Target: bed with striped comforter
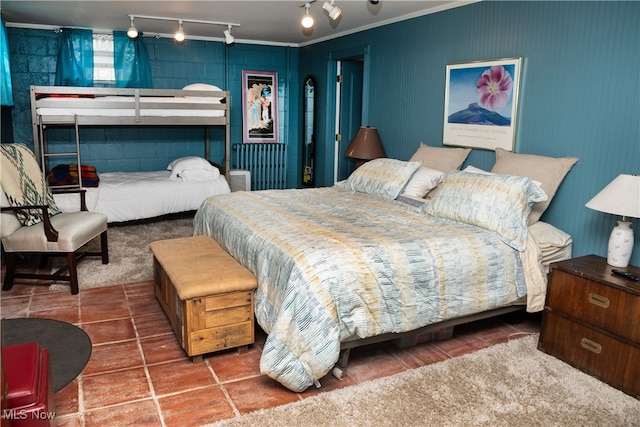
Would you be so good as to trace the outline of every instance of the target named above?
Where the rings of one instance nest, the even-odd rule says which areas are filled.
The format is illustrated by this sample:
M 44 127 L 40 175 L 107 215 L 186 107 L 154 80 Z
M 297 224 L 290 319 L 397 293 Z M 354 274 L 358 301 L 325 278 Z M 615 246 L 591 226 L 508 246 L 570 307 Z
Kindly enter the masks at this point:
M 527 294 L 519 252 L 502 242 L 495 233 L 475 226 L 443 220 L 422 213 L 419 208 L 406 203 L 353 192 L 336 185 L 329 188 L 278 190 L 232 193 L 209 198 L 200 207 L 194 221 L 194 235 L 210 235 L 237 260 L 256 275 L 259 285 L 255 295 L 256 319 L 268 335 L 261 358 L 261 371 L 293 391 L 302 391 L 329 372 L 338 360 L 341 342 L 355 337 L 364 338 L 386 333 L 411 331 L 425 325 L 513 304 Z

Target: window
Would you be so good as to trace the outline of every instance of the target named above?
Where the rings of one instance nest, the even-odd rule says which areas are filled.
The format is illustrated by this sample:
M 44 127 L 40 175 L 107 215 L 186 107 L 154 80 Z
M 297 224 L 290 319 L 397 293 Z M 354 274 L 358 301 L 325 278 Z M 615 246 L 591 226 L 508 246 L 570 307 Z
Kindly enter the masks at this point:
M 112 34 L 103 34 L 93 33 L 94 65 L 94 84 L 108 85 L 112 86 L 115 85 L 114 52 L 114 39 Z

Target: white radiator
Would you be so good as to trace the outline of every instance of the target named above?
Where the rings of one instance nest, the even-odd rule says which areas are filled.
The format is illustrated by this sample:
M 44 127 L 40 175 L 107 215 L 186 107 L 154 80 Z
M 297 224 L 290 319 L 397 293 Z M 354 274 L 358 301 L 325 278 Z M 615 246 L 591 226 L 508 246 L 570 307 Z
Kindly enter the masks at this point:
M 243 170 L 249 171 L 251 180 L 251 190 L 282 189 L 286 187 L 286 144 L 256 143 L 249 143 L 247 144 L 232 144 L 232 151 L 233 168 Z
M 239 191 L 251 191 L 251 175 L 250 171 L 244 170 L 231 170 L 229 174 L 230 176 L 230 180 L 229 185 L 232 192 Z

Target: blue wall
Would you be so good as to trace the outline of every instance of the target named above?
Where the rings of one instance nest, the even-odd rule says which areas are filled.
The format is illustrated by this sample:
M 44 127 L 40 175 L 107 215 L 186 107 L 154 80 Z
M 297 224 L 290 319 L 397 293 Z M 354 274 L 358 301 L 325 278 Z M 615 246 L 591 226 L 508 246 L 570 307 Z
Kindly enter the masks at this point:
M 388 156 L 407 160 L 422 141 L 430 145 L 441 145 L 444 109 L 445 68 L 447 64 L 519 56 L 525 59 L 516 151 L 556 157 L 574 156 L 580 159 L 565 179 L 543 219 L 573 235 L 575 256 L 593 253 L 605 256 L 608 236 L 617 219 L 613 216 L 589 210 L 583 205 L 618 174 L 640 172 L 640 2 L 481 2 L 300 48 L 237 44 L 229 49 L 217 42 L 189 41 L 181 47 L 166 39 L 144 39 L 152 58 L 155 87 L 178 88 L 195 81 L 206 81 L 232 90 L 232 141 L 241 142 L 241 69 L 279 71 L 280 141 L 289 145 L 288 186 L 299 186 L 299 145 L 302 104 L 300 89 L 304 76 L 313 75 L 318 82 L 317 185 L 333 184 L 333 126 L 328 118 L 333 117 L 331 69 L 335 59 L 367 52 L 369 79 L 366 83 L 369 95 L 364 110 L 369 112 L 367 124 L 378 127 Z M 55 67 L 55 33 L 46 31 L 9 28 L 15 96 L 14 129 L 16 140 L 32 141 L 27 87 L 31 84 L 52 84 Z M 155 133 L 146 139 L 166 138 L 130 149 L 131 144 L 121 145 L 118 159 L 107 160 L 110 152 L 91 153 L 96 162 L 106 161 L 104 170 L 131 170 L 161 167 L 173 156 L 202 150 L 200 135 L 190 135 Z M 489 170 L 495 161 L 493 151 L 473 150 L 466 163 Z M 123 142 L 111 133 L 96 135 L 93 139 L 117 146 Z M 636 242 L 632 263 L 640 266 L 640 233 L 636 231 Z M 186 139 L 176 147 L 171 141 L 175 138 Z M 90 142 L 90 151 L 101 145 Z M 142 137 L 134 134 L 129 142 Z M 638 230 L 638 219 L 632 226 Z
M 150 57 L 154 88 L 179 89 L 190 83 L 203 82 L 231 91 L 231 143 L 242 142 L 241 78 L 243 69 L 262 71 L 277 71 L 278 77 L 279 143 L 291 144 L 288 150 L 288 186 L 295 187 L 299 181 L 296 166 L 298 162 L 297 140 L 300 127 L 297 108 L 300 91 L 298 77 L 298 50 L 287 47 L 240 44 L 228 46 L 221 42 L 194 40 L 188 40 L 182 45 L 175 44 L 172 39 L 145 37 L 144 42 Z M 157 170 L 165 168 L 169 162 L 179 156 L 194 155 L 204 156 L 204 129 L 195 127 L 123 127 L 93 127 L 81 129 L 81 154 L 83 163 L 94 165 L 100 172 L 119 171 Z M 16 28 L 8 28 L 8 34 L 15 105 L 12 113 L 14 125 L 14 140 L 33 146 L 29 92 L 29 85 L 53 85 L 55 76 L 58 36 L 54 31 Z M 52 151 L 74 151 L 75 135 L 71 130 L 50 128 L 49 135 Z M 224 159 L 224 130 L 218 126 L 210 128 L 212 144 L 211 159 L 222 164 Z
M 366 106 L 369 111 L 368 125 L 378 127 L 387 156 L 408 160 L 421 141 L 434 146 L 441 146 L 443 127 L 445 72 L 446 64 L 519 56 L 525 58 L 516 152 L 558 157 L 574 156 L 580 159 L 568 175 L 542 219 L 570 233 L 574 240 L 574 256 L 594 253 L 606 257 L 607 238 L 617 218 L 584 208 L 585 203 L 620 173 L 640 173 L 640 2 L 481 2 L 305 47 L 300 52 L 300 73 L 316 75 L 321 94 L 330 81 L 327 63 L 329 59 L 344 56 L 344 52 L 368 50 L 370 61 L 369 99 Z M 325 173 L 318 177 L 319 183 L 327 185 L 333 182 L 333 142 L 331 96 L 326 96 L 319 101 L 318 166 Z M 495 161 L 494 151 L 473 150 L 466 163 L 489 170 Z M 640 266 L 640 234 L 637 220 L 633 220 L 636 240 L 632 263 Z

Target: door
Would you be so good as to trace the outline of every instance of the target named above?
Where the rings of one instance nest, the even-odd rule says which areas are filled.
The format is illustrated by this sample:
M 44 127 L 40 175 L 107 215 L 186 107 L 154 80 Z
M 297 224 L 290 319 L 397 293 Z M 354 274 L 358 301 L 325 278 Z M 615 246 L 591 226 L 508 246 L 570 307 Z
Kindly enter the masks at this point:
M 338 61 L 338 77 L 340 84 L 338 86 L 339 90 L 337 106 L 339 110 L 336 115 L 338 122 L 338 126 L 340 138 L 337 142 L 338 146 L 336 151 L 337 157 L 337 181 L 346 179 L 355 168 L 355 160 L 345 157 L 344 153 L 351 140 L 359 128 L 362 124 L 363 92 L 363 80 L 364 56 L 359 56 Z

